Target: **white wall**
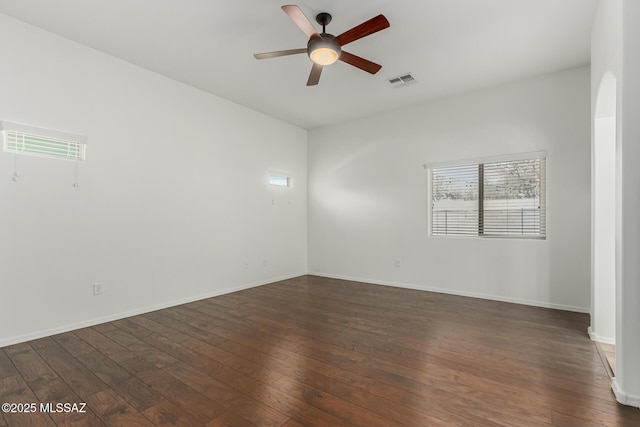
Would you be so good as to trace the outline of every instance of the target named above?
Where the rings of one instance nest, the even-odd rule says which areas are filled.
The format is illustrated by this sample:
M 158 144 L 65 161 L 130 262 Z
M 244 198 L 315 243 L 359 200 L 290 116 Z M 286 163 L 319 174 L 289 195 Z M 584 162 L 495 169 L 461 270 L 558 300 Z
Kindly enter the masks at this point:
M 592 265 L 592 286 L 591 335 L 594 340 L 610 344 L 615 344 L 615 267 L 616 189 L 616 116 L 600 117 L 595 120 L 593 136 L 592 211 L 592 246 L 593 250 Z M 615 93 L 613 100 L 615 104 Z
M 637 160 L 640 156 L 640 63 L 640 29 L 637 24 L 640 19 L 640 3 L 635 0 L 608 0 L 599 2 L 592 29 L 591 82 L 592 104 L 592 121 L 595 136 L 598 131 L 597 125 L 603 115 L 597 110 L 599 89 L 604 76 L 613 75 L 617 81 L 616 130 L 616 191 L 616 296 L 615 311 L 616 371 L 612 386 L 618 401 L 624 404 L 640 407 L 640 336 L 637 331 L 640 320 L 640 263 L 640 227 L 637 222 L 640 217 L 640 171 L 637 167 Z M 597 315 L 592 321 L 592 328 L 598 328 Z
M 600 2 L 593 21 L 591 40 L 591 104 L 592 126 L 592 188 L 594 192 L 592 202 L 592 303 L 590 332 L 592 339 L 603 342 L 616 343 L 615 315 L 615 288 L 620 286 L 620 269 L 621 219 L 620 197 L 621 145 L 619 121 L 615 118 L 620 109 L 620 84 L 622 60 L 622 2 L 618 0 Z M 615 155 L 615 159 L 606 159 L 607 153 Z M 612 276 L 615 282 L 612 289 L 609 282 Z M 607 163 L 615 170 L 608 172 Z M 616 192 L 611 192 L 612 180 Z M 609 239 L 613 230 L 613 242 Z
M 0 15 L 0 36 L 3 58 L 0 68 L 0 120 L 88 135 L 88 160 L 80 166 L 80 188 L 73 189 L 74 163 L 38 158 L 18 158 L 19 183 L 12 182 L 14 156 L 0 151 L 0 322 L 0 346 L 141 311 L 306 273 L 306 185 L 307 131 L 282 122 Z M 292 189 L 271 189 L 266 182 L 270 168 L 293 173 L 295 185 Z M 92 296 L 92 283 L 104 281 L 104 295 Z
M 441 291 L 588 312 L 590 304 L 590 168 L 589 68 L 584 67 L 482 90 L 348 123 L 309 131 L 309 271 L 314 274 Z M 424 163 L 535 151 L 547 150 L 547 204 L 548 236 L 546 240 L 522 240 L 459 238 L 433 238 L 427 236 L 427 178 Z M 395 259 L 400 259 L 401 268 L 394 267 Z
M 637 164 L 640 154 L 640 67 L 640 3 L 636 0 L 624 0 L 622 11 L 622 80 L 620 92 L 621 96 L 621 119 L 620 124 L 621 142 L 621 285 L 618 292 L 617 313 L 619 317 L 616 326 L 616 342 L 620 344 L 616 351 L 617 368 L 620 372 L 615 375 L 614 390 L 620 402 L 640 408 L 640 335 L 637 329 L 640 322 L 640 237 L 640 169 Z

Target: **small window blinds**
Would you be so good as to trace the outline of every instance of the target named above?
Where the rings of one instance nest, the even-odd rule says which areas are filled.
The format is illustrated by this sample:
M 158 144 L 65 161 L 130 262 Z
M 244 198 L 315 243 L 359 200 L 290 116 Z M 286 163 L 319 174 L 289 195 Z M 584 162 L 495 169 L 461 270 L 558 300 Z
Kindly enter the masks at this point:
M 269 184 L 274 186 L 283 187 L 291 187 L 292 182 L 291 181 L 291 175 L 282 172 L 269 171 Z
M 58 159 L 78 161 L 84 161 L 86 154 L 86 137 L 78 135 L 74 135 L 61 132 L 37 128 L 4 121 L 0 123 L 0 130 L 2 134 L 3 144 L 3 151 L 11 153 L 38 156 Z

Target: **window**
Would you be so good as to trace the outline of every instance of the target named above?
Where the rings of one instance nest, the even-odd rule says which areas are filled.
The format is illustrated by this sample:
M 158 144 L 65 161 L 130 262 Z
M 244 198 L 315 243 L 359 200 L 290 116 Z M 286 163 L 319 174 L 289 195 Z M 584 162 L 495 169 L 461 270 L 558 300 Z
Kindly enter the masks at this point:
M 86 138 L 82 136 L 69 134 L 6 122 L 0 122 L 0 131 L 2 131 L 3 147 L 4 152 L 68 160 L 81 161 L 85 160 L 86 148 Z
M 278 172 L 269 172 L 269 184 L 272 185 L 282 187 L 291 187 L 291 177 L 286 175 L 286 174 Z
M 545 238 L 546 232 L 546 153 L 534 153 L 507 160 L 499 159 L 471 163 L 430 167 L 430 234 L 434 236 L 530 237 Z
M 431 170 L 431 199 L 432 203 L 431 218 L 431 235 L 477 235 L 479 220 L 479 165 L 475 164 L 439 168 Z

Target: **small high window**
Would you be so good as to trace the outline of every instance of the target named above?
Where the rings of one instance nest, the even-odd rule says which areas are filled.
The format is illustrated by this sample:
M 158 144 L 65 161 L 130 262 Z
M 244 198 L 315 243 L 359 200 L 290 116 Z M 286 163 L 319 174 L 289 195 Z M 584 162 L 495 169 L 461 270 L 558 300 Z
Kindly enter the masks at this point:
M 86 137 L 55 131 L 37 128 L 4 121 L 0 123 L 0 130 L 2 134 L 3 144 L 3 151 L 10 153 L 28 155 L 66 160 L 81 161 L 85 161 L 86 149 Z
M 270 172 L 269 175 L 269 184 L 272 185 L 282 187 L 291 187 L 291 177 L 283 173 L 277 172 Z

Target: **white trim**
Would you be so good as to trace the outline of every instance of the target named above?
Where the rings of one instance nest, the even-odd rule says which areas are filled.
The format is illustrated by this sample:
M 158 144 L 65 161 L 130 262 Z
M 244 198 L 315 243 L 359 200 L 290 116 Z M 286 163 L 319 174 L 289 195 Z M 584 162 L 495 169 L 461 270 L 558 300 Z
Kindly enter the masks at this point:
M 618 382 L 614 377 L 611 382 L 611 387 L 617 401 L 622 404 L 638 408 L 640 408 L 640 396 L 629 395 L 623 391 Z
M 591 326 L 589 326 L 587 331 L 592 341 L 594 341 L 606 344 L 615 345 L 615 337 L 613 338 L 609 337 L 601 336 L 594 332 L 593 331 Z
M 159 310 L 184 304 L 239 291 L 269 284 L 302 276 L 306 275 L 306 273 L 299 273 L 246 284 L 213 292 L 185 298 L 142 308 L 79 322 L 37 332 L 14 337 L 11 337 L 0 340 L 0 348 L 11 345 L 46 337 L 79 329 L 126 318 Z
M 52 138 L 60 140 L 67 141 L 79 144 L 86 144 L 88 139 L 86 136 L 53 130 L 41 128 L 5 121 L 0 121 L 0 131 L 10 131 Z
M 476 164 L 485 163 L 492 163 L 510 161 L 547 158 L 549 153 L 545 150 L 532 152 L 510 154 L 468 159 L 460 159 L 454 160 L 425 163 L 424 167 L 428 170 L 435 168 Z
M 290 178 L 291 178 L 293 177 L 293 173 L 288 171 L 273 169 L 269 169 L 268 172 L 270 174 L 281 176 L 286 176 Z
M 550 303 L 539 301 L 505 297 L 487 294 L 462 291 L 433 287 L 405 283 L 368 279 L 341 275 L 337 275 L 319 272 L 309 272 L 308 275 L 312 275 L 329 278 L 353 281 L 377 285 L 388 286 L 432 292 L 496 301 L 560 310 L 582 313 L 589 313 L 590 309 L 586 307 L 573 306 L 567 305 Z

